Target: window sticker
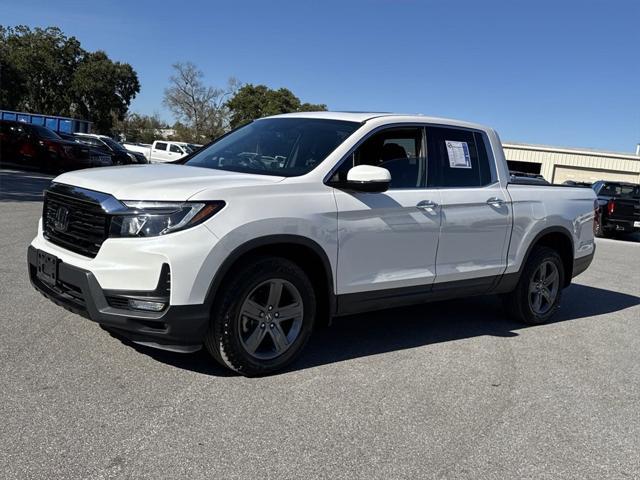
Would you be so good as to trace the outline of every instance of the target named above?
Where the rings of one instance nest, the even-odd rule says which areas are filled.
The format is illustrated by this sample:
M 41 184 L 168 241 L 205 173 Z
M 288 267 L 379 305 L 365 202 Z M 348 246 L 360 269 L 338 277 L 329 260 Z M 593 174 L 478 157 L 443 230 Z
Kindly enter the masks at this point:
M 445 140 L 447 148 L 449 162 L 450 168 L 459 168 L 472 169 L 471 161 L 467 142 Z

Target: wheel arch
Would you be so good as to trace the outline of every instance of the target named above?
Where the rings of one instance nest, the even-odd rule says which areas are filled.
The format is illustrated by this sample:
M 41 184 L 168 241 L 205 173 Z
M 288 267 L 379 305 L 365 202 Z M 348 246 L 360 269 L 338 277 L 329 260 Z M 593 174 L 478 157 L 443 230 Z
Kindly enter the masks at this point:
M 565 277 L 564 280 L 564 288 L 570 285 L 573 274 L 574 246 L 572 236 L 565 228 L 559 227 L 551 227 L 540 232 L 529 247 L 521 269 L 524 267 L 533 249 L 537 246 L 544 246 L 555 250 L 560 256 L 563 263 Z
M 565 275 L 563 288 L 569 286 L 573 277 L 574 257 L 574 247 L 573 238 L 569 230 L 560 226 L 548 227 L 538 232 L 528 246 L 518 271 L 511 274 L 504 275 L 496 286 L 494 293 L 504 293 L 512 291 L 517 284 L 528 260 L 534 248 L 538 246 L 545 246 L 553 249 L 558 252 L 562 260 Z
M 303 236 L 287 234 L 275 234 L 252 239 L 235 248 L 226 258 L 216 272 L 212 280 L 206 295 L 206 303 L 210 305 L 214 303 L 216 296 L 228 275 L 233 274 L 234 270 L 246 264 L 258 256 L 274 256 L 288 259 L 294 262 L 305 271 L 316 288 L 319 296 L 318 303 L 321 309 L 325 306 L 326 313 L 328 319 L 335 313 L 336 303 L 331 263 L 324 249 L 315 241 Z

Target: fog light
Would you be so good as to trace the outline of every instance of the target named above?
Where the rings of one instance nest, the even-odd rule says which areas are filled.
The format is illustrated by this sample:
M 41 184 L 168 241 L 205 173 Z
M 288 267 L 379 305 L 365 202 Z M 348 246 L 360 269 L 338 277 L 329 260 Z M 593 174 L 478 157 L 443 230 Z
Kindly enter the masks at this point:
M 141 300 L 129 299 L 128 303 L 130 308 L 140 310 L 152 311 L 157 312 L 162 311 L 165 307 L 165 302 L 145 301 Z

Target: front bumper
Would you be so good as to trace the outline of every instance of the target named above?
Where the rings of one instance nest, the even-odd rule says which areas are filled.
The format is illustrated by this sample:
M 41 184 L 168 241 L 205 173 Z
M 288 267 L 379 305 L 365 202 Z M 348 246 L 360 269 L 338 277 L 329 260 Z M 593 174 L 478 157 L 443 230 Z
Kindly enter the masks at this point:
M 170 299 L 171 305 L 191 305 L 205 303 L 210 283 L 226 252 L 224 251 L 211 255 L 217 243 L 217 239 L 204 224 L 168 235 L 144 238 L 109 238 L 105 240 L 94 259 L 81 255 L 49 241 L 43 237 L 42 221 L 40 219 L 37 236 L 32 241 L 31 246 L 55 256 L 63 262 L 86 271 L 90 271 L 99 285 L 106 290 L 152 291 L 156 286 L 163 265 L 168 264 L 171 270 L 172 284 Z
M 58 265 L 56 283 L 52 284 L 43 281 L 38 274 L 38 250 L 31 245 L 28 250 L 28 264 L 30 281 L 34 287 L 47 298 L 68 310 L 98 323 L 126 337 L 135 342 L 159 348 L 184 352 L 198 350 L 201 346 L 209 321 L 209 309 L 206 304 L 186 305 L 169 305 L 163 312 L 154 312 L 134 311 L 122 308 L 115 308 L 109 305 L 104 291 L 93 274 L 89 271 L 61 261 Z

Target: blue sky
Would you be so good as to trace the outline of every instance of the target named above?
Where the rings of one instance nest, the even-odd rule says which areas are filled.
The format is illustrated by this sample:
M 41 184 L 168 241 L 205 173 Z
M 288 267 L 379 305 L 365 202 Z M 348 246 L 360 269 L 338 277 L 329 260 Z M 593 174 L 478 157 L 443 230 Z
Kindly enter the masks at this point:
M 640 140 L 640 0 L 420 1 L 404 0 L 318 1 L 178 1 L 118 0 L 95 2 L 68 0 L 30 0 L 0 4 L 0 22 L 4 25 L 59 26 L 69 35 L 77 36 L 87 50 L 103 49 L 114 59 L 131 63 L 139 74 L 143 89 L 132 105 L 134 111 L 159 114 L 168 121 L 173 120 L 161 103 L 173 62 L 191 60 L 203 70 L 208 84 L 223 86 L 230 75 L 244 82 L 289 88 L 304 101 L 327 104 L 330 109 L 390 111 L 444 116 L 486 123 L 497 128 L 503 140 L 626 151 L 633 151 Z

